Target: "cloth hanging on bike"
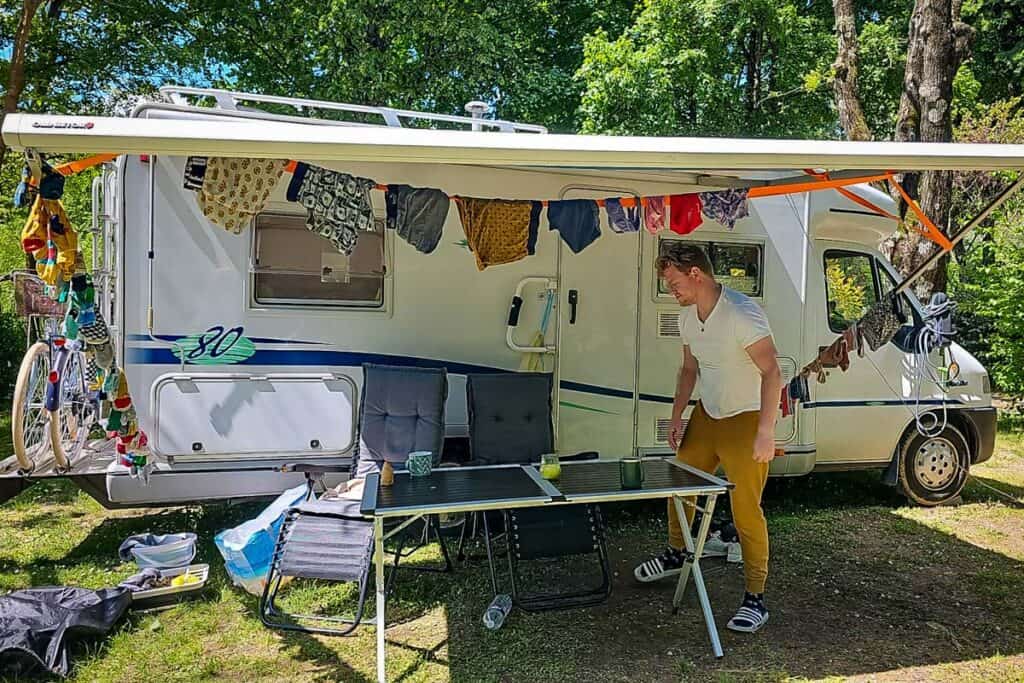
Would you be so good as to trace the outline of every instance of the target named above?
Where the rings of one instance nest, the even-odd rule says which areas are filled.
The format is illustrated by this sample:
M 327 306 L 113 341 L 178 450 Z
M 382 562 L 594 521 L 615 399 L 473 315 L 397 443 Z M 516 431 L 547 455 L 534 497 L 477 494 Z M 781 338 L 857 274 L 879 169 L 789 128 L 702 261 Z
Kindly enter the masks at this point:
M 59 200 L 47 199 L 37 196 L 21 234 L 21 242 L 23 250 L 35 257 L 37 274 L 47 285 L 56 286 L 61 282 L 69 282 L 76 271 L 78 244 L 78 238 Z
M 72 587 L 45 587 L 16 591 L 0 597 L 0 669 L 12 675 L 26 674 L 38 667 L 62 677 L 67 676 L 70 670 L 68 650 L 69 641 L 91 636 L 104 636 L 111 631 L 130 606 L 131 594 L 126 588 L 110 588 L 96 591 Z

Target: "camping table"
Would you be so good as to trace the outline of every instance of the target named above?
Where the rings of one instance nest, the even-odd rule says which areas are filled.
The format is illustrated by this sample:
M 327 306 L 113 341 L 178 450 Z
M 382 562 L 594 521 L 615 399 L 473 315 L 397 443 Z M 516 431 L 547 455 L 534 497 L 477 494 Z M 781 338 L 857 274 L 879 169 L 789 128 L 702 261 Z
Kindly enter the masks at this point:
M 544 480 L 535 465 L 500 465 L 434 469 L 428 477 L 412 477 L 406 472 L 396 472 L 392 487 L 380 487 L 378 474 L 368 475 L 361 505 L 361 514 L 373 518 L 376 605 L 377 672 L 379 681 L 385 681 L 385 652 L 384 519 L 400 517 L 407 518 L 400 526 L 390 531 L 390 536 L 425 515 L 433 514 L 661 498 L 672 498 L 679 518 L 684 519 L 684 503 L 704 512 L 695 538 L 687 524 L 681 524 L 687 555 L 673 596 L 673 612 L 677 611 L 689 578 L 692 573 L 713 650 L 718 658 L 723 654 L 699 562 L 707 536 L 717 496 L 733 487 L 730 483 L 681 463 L 673 457 L 644 459 L 645 478 L 642 488 L 626 490 L 621 487 L 618 460 L 563 462 L 560 477 L 555 483 Z M 695 496 L 707 496 L 704 508 L 697 506 Z

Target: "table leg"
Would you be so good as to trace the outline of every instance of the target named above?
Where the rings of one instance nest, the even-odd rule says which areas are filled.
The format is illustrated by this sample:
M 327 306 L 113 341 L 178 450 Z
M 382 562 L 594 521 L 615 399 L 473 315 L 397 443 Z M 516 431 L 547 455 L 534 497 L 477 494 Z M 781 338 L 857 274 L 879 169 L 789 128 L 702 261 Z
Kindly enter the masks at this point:
M 685 523 L 685 517 L 682 499 L 677 496 L 672 498 L 680 520 L 686 549 L 693 556 L 685 561 L 673 600 L 673 613 L 677 612 L 682 599 L 691 569 L 693 574 L 695 587 L 704 616 L 706 626 L 715 656 L 721 659 L 723 652 L 699 563 L 704 547 L 718 494 L 710 494 L 708 498 L 699 528 L 696 540 L 692 536 L 689 525 Z
M 487 511 L 483 511 L 479 513 L 483 521 L 485 541 L 485 546 L 488 560 L 488 564 L 492 586 L 493 595 L 497 597 L 498 590 L 491 543 L 491 539 L 487 519 Z
M 386 590 L 384 576 L 384 552 L 383 543 L 384 539 L 383 522 L 382 517 L 374 517 L 374 524 L 375 589 L 376 597 L 376 636 L 377 658 L 377 678 L 379 683 L 386 683 L 385 650 L 385 612 Z

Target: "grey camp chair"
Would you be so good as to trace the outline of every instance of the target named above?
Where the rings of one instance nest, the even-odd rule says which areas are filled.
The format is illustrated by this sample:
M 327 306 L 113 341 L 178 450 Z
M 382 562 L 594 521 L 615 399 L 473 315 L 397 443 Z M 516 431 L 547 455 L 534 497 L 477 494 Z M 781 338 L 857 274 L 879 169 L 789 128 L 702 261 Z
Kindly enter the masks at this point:
M 360 500 L 327 496 L 315 501 L 313 496 L 314 484 L 326 473 L 340 469 L 316 464 L 291 464 L 282 470 L 304 473 L 309 489 L 307 500 L 287 512 L 280 531 L 260 605 L 260 618 L 268 627 L 336 635 L 348 635 L 361 623 L 372 561 L 373 535 L 372 521 L 360 516 Z M 439 462 L 444 433 L 444 409 L 447 392 L 446 370 L 372 365 L 365 365 L 363 390 L 360 404 L 359 445 L 351 467 L 354 479 L 379 471 L 385 460 L 402 469 L 409 453 L 418 450 L 432 451 Z M 353 618 L 287 614 L 275 602 L 284 578 L 301 578 L 358 583 L 358 601 Z M 410 540 L 416 548 L 425 543 L 431 530 L 438 534 L 445 561 L 444 568 L 426 568 L 449 572 L 452 566 L 436 518 L 414 530 L 408 527 L 396 535 L 397 548 L 392 550 L 394 561 L 386 583 L 390 589 L 400 561 L 411 553 L 406 547 Z
M 553 508 L 526 508 L 505 511 L 504 516 L 513 599 L 516 605 L 528 611 L 576 607 L 600 603 L 607 599 L 611 589 L 609 565 L 604 535 L 604 526 L 599 507 L 595 505 L 572 505 Z M 470 450 L 473 461 L 483 464 L 538 464 L 541 454 L 553 451 L 554 437 L 551 415 L 552 375 L 545 373 L 507 373 L 509 374 L 471 375 L 467 378 L 470 430 Z M 528 561 L 593 554 L 602 575 L 599 585 L 556 592 L 523 591 L 522 587 L 521 564 Z M 598 453 L 584 453 L 562 459 L 567 460 L 596 458 Z

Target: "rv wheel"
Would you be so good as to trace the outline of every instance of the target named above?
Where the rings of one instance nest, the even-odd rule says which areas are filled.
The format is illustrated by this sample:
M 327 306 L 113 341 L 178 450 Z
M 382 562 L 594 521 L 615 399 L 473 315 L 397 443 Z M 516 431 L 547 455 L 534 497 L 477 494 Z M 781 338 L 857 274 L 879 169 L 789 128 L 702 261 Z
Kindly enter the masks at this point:
M 948 425 L 938 435 L 929 437 L 923 436 L 915 428 L 904 437 L 900 448 L 899 483 L 903 493 L 912 501 L 923 506 L 935 506 L 956 498 L 966 483 L 970 462 L 969 446 L 963 434 L 955 427 Z

